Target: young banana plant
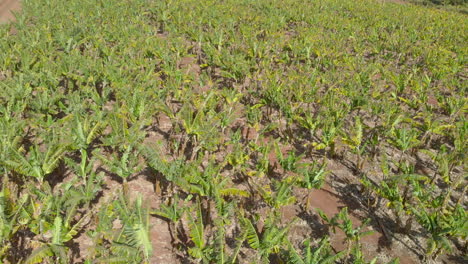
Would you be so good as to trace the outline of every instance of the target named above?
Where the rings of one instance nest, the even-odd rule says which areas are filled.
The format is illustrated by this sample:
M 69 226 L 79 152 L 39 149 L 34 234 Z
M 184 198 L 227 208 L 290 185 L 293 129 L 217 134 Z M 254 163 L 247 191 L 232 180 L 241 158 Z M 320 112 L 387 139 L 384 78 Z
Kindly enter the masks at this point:
M 88 160 L 87 157 L 86 151 L 82 150 L 82 159 L 80 163 L 77 163 L 71 159 L 65 158 L 65 161 L 73 170 L 79 177 L 64 185 L 64 189 L 66 192 L 65 196 L 69 197 L 67 200 L 68 203 L 74 203 L 77 205 L 83 203 L 85 204 L 85 208 L 88 208 L 97 195 L 101 191 L 101 187 L 103 178 L 103 172 L 98 174 L 94 169 L 95 158 Z M 75 184 L 82 181 L 82 184 L 76 186 Z
M 296 220 L 291 221 L 287 226 L 283 227 L 278 227 L 277 224 L 278 218 L 271 214 L 267 220 L 263 231 L 260 234 L 257 230 L 250 219 L 243 217 L 240 218 L 241 225 L 245 238 L 245 239 L 250 247 L 258 251 L 257 260 L 258 261 L 266 263 L 268 262 L 268 258 L 272 254 L 279 254 L 281 249 L 286 247 L 287 235 L 291 227 L 291 226 L 295 224 Z
M 361 172 L 364 162 L 363 158 L 362 156 L 364 152 L 366 147 L 363 143 L 363 125 L 360 117 L 356 115 L 354 123 L 354 130 L 352 134 L 346 133 L 342 138 L 342 142 L 343 142 L 348 145 L 357 156 L 356 165 L 356 169 Z
M 275 150 L 278 161 L 282 168 L 284 173 L 289 172 L 297 172 L 302 164 L 298 164 L 301 159 L 302 161 L 303 155 L 298 155 L 293 151 L 288 151 L 286 158 L 285 156 L 282 152 L 278 143 L 276 141 L 275 143 Z
M 83 197 L 79 195 L 74 197 L 71 185 L 65 186 L 64 191 L 65 195 L 57 195 L 46 183 L 38 188 L 34 186 L 30 186 L 31 194 L 31 203 L 25 208 L 30 216 L 29 230 L 37 235 L 41 239 L 35 242 L 36 246 L 32 253 L 26 258 L 25 263 L 43 263 L 49 261 L 53 261 L 57 263 L 70 263 L 70 258 L 69 249 L 67 243 L 76 237 L 79 232 L 89 223 L 91 211 L 79 216 L 77 221 L 78 210 L 83 201 Z M 63 183 L 56 188 L 59 189 L 63 187 Z
M 320 189 L 325 182 L 325 179 L 328 174 L 327 167 L 327 163 L 323 162 L 320 164 L 314 161 L 315 162 L 308 164 L 304 164 L 307 165 L 298 172 L 302 177 L 298 179 L 298 184 L 300 187 L 308 189 L 308 193 L 307 197 L 309 197 L 313 189 Z M 310 206 L 310 199 L 307 198 L 307 202 L 305 206 L 306 210 L 309 210 Z
M 54 261 L 54 263 L 59 263 L 64 264 L 69 263 L 70 259 L 68 252 L 68 247 L 64 244 L 74 238 L 83 227 L 83 218 L 74 225 L 72 227 L 68 221 L 64 223 L 64 219 L 60 216 L 56 216 L 53 221 L 53 223 L 44 223 L 44 225 L 48 230 L 43 231 L 51 233 L 51 237 L 50 241 L 45 243 L 41 243 L 42 245 L 34 250 L 27 258 L 24 263 L 35 264 L 47 262 L 48 259 Z
M 144 163 L 142 163 L 139 156 L 140 150 L 136 149 L 130 145 L 124 146 L 122 150 L 118 149 L 112 153 L 108 157 L 96 150 L 93 154 L 102 161 L 106 166 L 109 171 L 113 173 L 122 178 L 123 182 L 124 193 L 127 194 L 128 188 L 127 182 L 129 177 L 141 171 L 144 167 Z
M 314 162 L 306 164 L 303 168 L 299 170 L 299 174 L 303 176 L 298 182 L 301 187 L 309 189 L 320 189 L 324 183 L 325 179 L 329 172 L 327 169 L 327 164 L 325 161 L 320 163 L 314 161 Z
M 9 251 L 13 249 L 12 240 L 15 234 L 22 228 L 26 227 L 30 220 L 30 218 L 26 209 L 30 200 L 28 195 L 22 195 L 18 197 L 12 185 L 8 181 L 8 177 L 4 177 L 2 185 L 2 189 L 0 193 L 0 261 L 6 261 L 9 256 Z
M 311 111 L 303 111 L 303 113 L 301 114 L 295 115 L 295 118 L 300 125 L 308 131 L 309 135 L 309 137 L 313 138 L 314 137 L 319 124 L 317 117 L 313 115 Z
M 120 113 L 108 113 L 107 121 L 111 129 L 112 129 L 110 134 L 102 137 L 101 140 L 104 146 L 114 147 L 115 146 L 119 146 L 122 150 L 130 146 L 136 146 L 141 144 L 146 135 L 145 131 L 140 129 L 140 127 L 136 124 L 132 124 L 129 120 L 124 114 Z
M 330 218 L 322 211 L 318 208 L 316 209 L 319 215 L 324 221 L 330 225 L 335 234 L 337 228 L 341 229 L 345 233 L 346 237 L 347 246 L 346 255 L 350 254 L 353 247 L 359 246 L 360 241 L 362 237 L 373 233 L 373 231 L 362 231 L 367 225 L 371 219 L 368 219 L 361 224 L 361 225 L 357 227 L 353 227 L 353 224 L 348 212 L 348 208 L 344 207 L 339 213 Z
M 276 209 L 274 214 L 278 214 L 281 207 L 294 203 L 296 198 L 292 194 L 291 185 L 294 185 L 297 180 L 291 177 L 281 181 L 273 181 L 273 190 L 268 186 L 263 187 L 253 184 L 256 188 L 262 198 L 267 204 Z
M 147 205 L 139 195 L 133 204 L 129 202 L 127 197 L 120 193 L 118 199 L 111 203 L 104 206 L 98 216 L 98 224 L 94 232 L 91 234 L 95 242 L 95 248 L 92 248 L 94 261 L 100 263 L 114 262 L 137 263 L 149 264 L 153 253 L 153 249 L 149 232 L 150 226 L 149 218 L 150 216 L 149 210 Z
M 346 256 L 346 251 L 341 251 L 337 253 L 333 253 L 328 236 L 326 236 L 320 240 L 315 247 L 312 247 L 310 239 L 306 239 L 303 243 L 303 250 L 299 251 L 295 249 L 293 245 L 288 240 L 288 249 L 286 258 L 289 263 L 296 264 L 330 264 L 335 263 Z
M 174 244 L 179 244 L 180 242 L 178 236 L 179 224 L 181 220 L 185 213 L 185 207 L 180 207 L 180 200 L 177 194 L 169 200 L 168 204 L 161 204 L 160 209 L 151 212 L 151 215 L 155 215 L 164 218 L 168 222 L 169 232 L 171 233 L 172 239 Z
M 417 130 L 410 128 L 401 128 L 399 129 L 397 128 L 393 130 L 392 136 L 393 137 L 389 138 L 389 142 L 400 150 L 402 151 L 400 155 L 399 163 L 401 162 L 403 158 L 407 151 L 414 148 L 420 144 L 420 141 L 418 140 L 419 134 Z
M 413 210 L 419 223 L 429 232 L 430 236 L 427 242 L 426 253 L 426 257 L 432 260 L 437 260 L 441 253 L 452 250 L 452 244 L 449 239 L 449 235 L 451 230 L 451 227 L 447 225 L 449 223 L 445 223 L 443 213 L 437 210 L 433 211 L 429 211 L 425 208 L 422 210 Z
M 100 135 L 105 127 L 105 122 L 102 120 L 105 120 L 102 115 L 102 113 L 99 115 L 93 115 L 92 117 L 85 115 L 75 114 L 71 122 L 71 127 L 73 142 L 73 148 L 81 150 L 87 150 L 92 142 Z
M 47 147 L 45 152 L 41 151 L 38 145 L 31 146 L 27 155 L 22 148 L 18 149 L 10 148 L 9 157 L 4 162 L 5 166 L 25 176 L 34 177 L 41 185 L 43 182 L 45 177 L 53 172 L 58 166 L 60 161 L 61 161 L 69 147 L 68 145 L 58 142 L 51 142 Z
M 324 126 L 322 130 L 321 142 L 319 143 L 313 142 L 312 145 L 316 150 L 320 150 L 328 148 L 331 157 L 334 157 L 336 154 L 336 147 L 335 149 L 336 137 L 338 136 L 339 128 L 330 120 L 326 120 L 328 121 L 322 121 L 324 122 Z
M 202 212 L 201 203 L 199 199 L 197 199 L 197 204 L 194 205 L 195 209 L 196 217 L 193 217 L 189 212 L 188 216 L 189 216 L 190 237 L 194 245 L 194 247 L 189 248 L 189 254 L 196 259 L 200 259 L 205 261 L 209 260 L 207 249 L 210 247 L 207 247 L 207 243 L 205 235 L 205 227 L 203 221 L 203 216 Z

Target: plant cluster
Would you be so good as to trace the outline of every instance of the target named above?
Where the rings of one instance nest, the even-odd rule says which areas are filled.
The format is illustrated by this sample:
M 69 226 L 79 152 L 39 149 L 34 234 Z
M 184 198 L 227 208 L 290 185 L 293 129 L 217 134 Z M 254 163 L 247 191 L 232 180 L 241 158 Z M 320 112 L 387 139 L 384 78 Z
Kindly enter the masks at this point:
M 370 219 L 377 210 L 390 216 L 384 220 L 395 224 L 392 234 L 399 233 L 425 241 L 425 248 L 421 253 L 429 261 L 448 253 L 461 256 L 467 253 L 468 218 L 466 209 L 468 129 L 466 46 L 468 21 L 463 14 L 429 8 L 368 0 L 353 1 L 343 0 L 300 1 L 296 0 L 196 0 L 129 0 L 125 1 L 57 0 L 25 0 L 23 10 L 14 24 L 0 27 L 0 263 L 154 263 L 150 219 L 157 217 L 167 222 L 173 251 L 183 263 L 378 263 L 376 256 L 364 256 L 361 240 L 370 221 L 356 226 L 347 207 L 333 217 L 308 206 L 309 194 L 327 184 L 334 164 L 342 164 L 363 188 Z M 317 213 L 332 232 L 322 237 L 295 237 L 293 231 L 303 219 L 297 214 L 292 221 L 284 221 L 284 209 L 298 207 L 305 214 Z M 152 182 L 159 206 L 151 207 L 147 197 L 136 196 L 129 183 L 141 176 Z M 336 251 L 328 237 L 344 231 L 347 249 Z M 89 245 L 86 252 L 77 249 L 84 237 Z

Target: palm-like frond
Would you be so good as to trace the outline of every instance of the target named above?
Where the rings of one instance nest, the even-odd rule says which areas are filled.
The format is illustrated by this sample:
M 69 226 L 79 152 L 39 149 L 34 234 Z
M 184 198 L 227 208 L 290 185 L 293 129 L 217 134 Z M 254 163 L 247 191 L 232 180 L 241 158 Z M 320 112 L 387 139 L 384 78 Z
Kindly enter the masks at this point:
M 46 175 L 52 173 L 54 169 L 58 166 L 60 161 L 63 157 L 69 146 L 58 143 L 57 143 L 48 148 L 43 160 L 42 165 L 42 169 L 43 171 Z
M 196 247 L 200 249 L 203 249 L 205 245 L 205 241 L 204 228 L 201 209 L 201 205 L 199 201 L 198 200 L 196 212 L 197 218 L 193 218 L 189 213 L 190 221 L 190 236 Z
M 330 245 L 328 237 L 325 237 L 319 241 L 316 247 L 312 247 L 309 239 L 305 240 L 303 244 L 304 248 L 302 253 L 297 251 L 288 240 L 289 245 L 288 250 L 288 259 L 291 263 L 298 264 L 331 264 L 335 263 L 346 255 L 346 251 L 341 251 L 333 255 Z
M 247 241 L 250 247 L 251 247 L 254 249 L 259 249 L 260 247 L 260 237 L 259 237 L 255 228 L 250 220 L 246 218 L 242 218 L 243 229 L 247 236 Z
M 43 263 L 44 259 L 53 256 L 53 252 L 51 248 L 47 245 L 45 245 L 33 250 L 33 251 L 24 262 L 24 264 L 34 264 Z
M 97 120 L 88 116 L 83 116 L 79 114 L 75 114 L 72 123 L 72 127 L 71 129 L 73 134 L 74 142 L 77 148 L 82 149 L 86 149 L 89 144 L 100 135 L 105 127 L 105 122 L 101 120 Z
M 8 160 L 3 161 L 4 164 L 11 169 L 21 174 L 28 176 L 40 177 L 42 176 L 42 172 L 37 167 L 30 163 L 20 151 L 12 148 L 10 148 L 10 156 Z
M 132 228 L 126 229 L 125 233 L 128 238 L 127 242 L 131 245 L 135 245 L 135 247 L 140 249 L 143 253 L 146 259 L 148 260 L 152 254 L 152 250 L 151 239 L 150 241 L 148 226 L 147 226 L 142 223 L 135 223 Z
M 53 172 L 53 171 L 59 164 L 60 160 L 64 157 L 65 153 L 68 148 L 68 145 L 61 144 L 57 142 L 51 142 L 45 153 L 40 151 L 38 146 L 36 144 L 30 148 L 29 155 L 27 156 L 19 149 L 10 148 L 10 154 L 8 158 L 4 162 L 5 165 L 11 169 L 23 175 L 27 176 L 31 176 L 36 178 L 41 181 L 47 175 Z
M 233 196 L 244 197 L 248 197 L 249 195 L 249 193 L 243 190 L 236 188 L 225 188 L 220 190 L 219 189 L 219 194 L 223 196 L 229 196 L 227 195 Z

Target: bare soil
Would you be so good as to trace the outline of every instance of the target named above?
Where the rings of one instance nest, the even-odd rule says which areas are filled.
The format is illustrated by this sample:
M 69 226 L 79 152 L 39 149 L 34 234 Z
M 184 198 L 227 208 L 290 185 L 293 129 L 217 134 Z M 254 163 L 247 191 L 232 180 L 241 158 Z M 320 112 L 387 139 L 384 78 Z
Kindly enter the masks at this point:
M 14 20 L 14 13 L 20 11 L 21 7 L 21 4 L 19 0 L 0 0 L 0 23 L 4 23 L 9 22 Z

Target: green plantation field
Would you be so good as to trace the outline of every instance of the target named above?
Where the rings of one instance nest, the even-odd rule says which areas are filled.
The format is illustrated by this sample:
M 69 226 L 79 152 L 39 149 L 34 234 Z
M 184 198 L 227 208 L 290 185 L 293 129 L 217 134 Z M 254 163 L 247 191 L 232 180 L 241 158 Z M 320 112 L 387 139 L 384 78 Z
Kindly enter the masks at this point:
M 467 190 L 468 108 L 468 16 L 462 11 L 466 4 L 444 8 L 412 4 L 404 1 L 352 0 L 24 0 L 14 23 L 0 24 L 0 263 L 310 263 L 466 263 L 468 244 Z

